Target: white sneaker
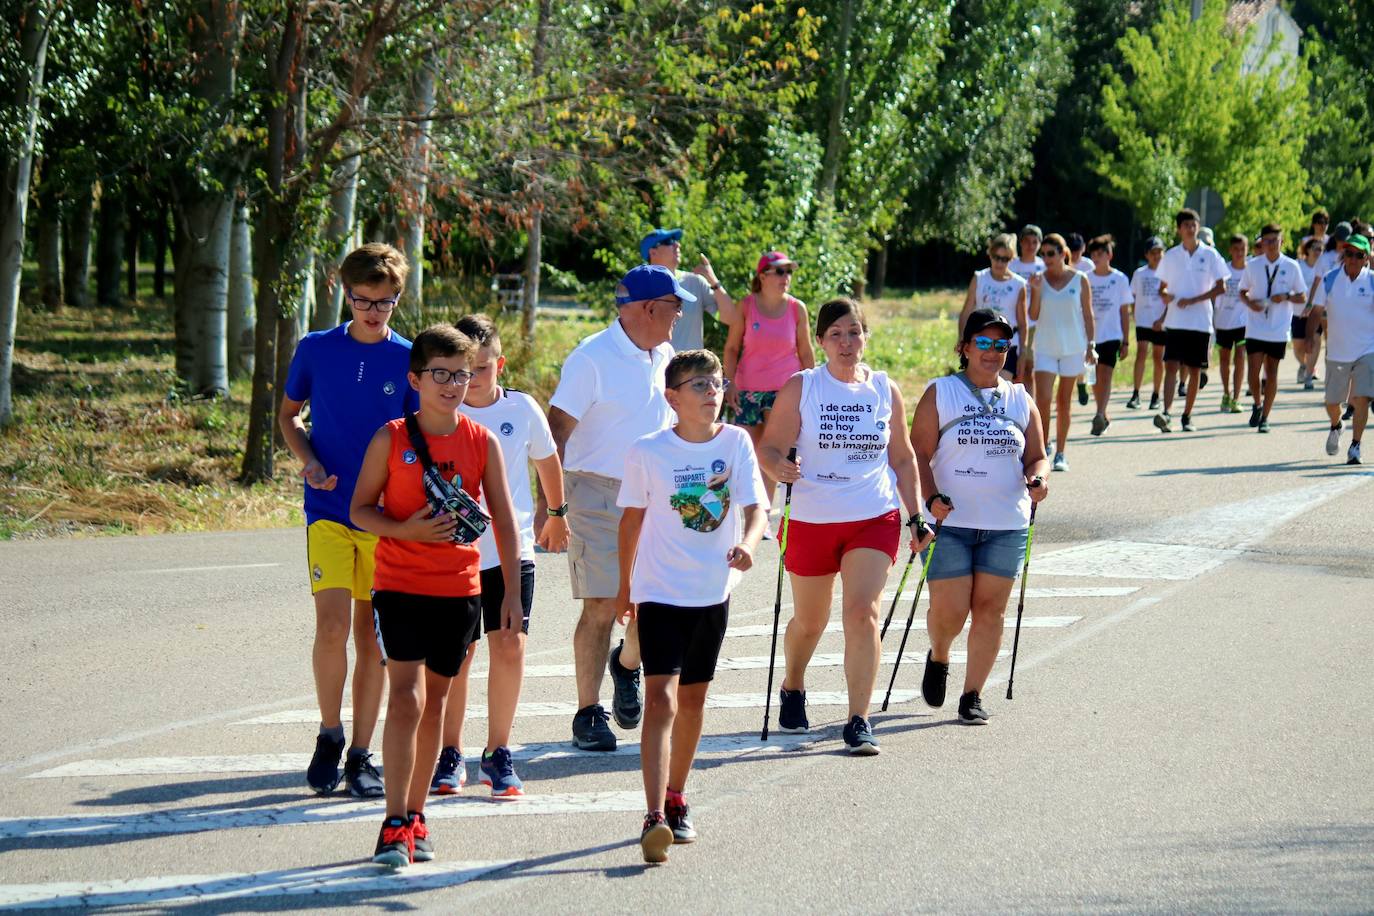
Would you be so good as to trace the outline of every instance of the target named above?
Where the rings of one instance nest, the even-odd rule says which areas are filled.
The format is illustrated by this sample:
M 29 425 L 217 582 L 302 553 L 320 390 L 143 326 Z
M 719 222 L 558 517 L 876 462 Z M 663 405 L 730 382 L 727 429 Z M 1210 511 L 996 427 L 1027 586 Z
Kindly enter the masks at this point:
M 1065 454 L 1061 451 L 1054 455 L 1052 466 L 1052 471 L 1066 471 L 1069 469 Z
M 1357 465 L 1361 464 L 1360 447 L 1360 443 L 1352 443 L 1349 447 L 1347 461 L 1347 465 Z
M 1339 423 L 1336 427 L 1331 429 L 1326 440 L 1325 450 L 1327 455 L 1332 456 L 1337 455 L 1342 427 Z

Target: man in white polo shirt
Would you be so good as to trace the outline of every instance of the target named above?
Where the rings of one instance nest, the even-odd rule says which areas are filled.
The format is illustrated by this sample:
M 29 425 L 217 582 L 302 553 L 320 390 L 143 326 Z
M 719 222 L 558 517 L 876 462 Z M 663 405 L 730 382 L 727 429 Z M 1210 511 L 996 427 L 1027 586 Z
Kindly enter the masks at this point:
M 563 458 L 571 535 L 569 554 L 573 597 L 584 601 L 574 636 L 575 665 L 579 708 L 573 722 L 573 743 L 584 750 L 614 751 L 617 743 L 599 699 L 603 671 L 609 667 L 615 686 L 613 712 L 621 728 L 634 728 L 640 720 L 638 633 L 633 621 L 627 626 L 625 639 L 613 653 L 608 651 L 615 618 L 615 598 L 619 590 L 618 533 L 621 510 L 616 506 L 627 449 L 639 438 L 670 426 L 672 414 L 665 397 L 665 368 L 674 351 L 669 341 L 684 304 L 696 301 L 666 266 L 642 265 L 627 272 L 616 289 L 617 321 L 581 342 L 565 360 L 558 387 L 550 401 L 549 420 L 553 436 Z
M 1249 368 L 1249 383 L 1253 399 L 1253 406 L 1249 424 L 1261 433 L 1269 432 L 1268 420 L 1277 392 L 1279 363 L 1284 358 L 1291 329 L 1292 306 L 1306 303 L 1305 283 L 1297 262 L 1282 253 L 1283 230 L 1276 223 L 1264 225 L 1260 235 L 1261 254 L 1248 262 L 1240 284 L 1240 299 L 1247 309 L 1245 338 Z
M 1331 425 L 1326 444 L 1327 455 L 1338 453 L 1341 427 L 1340 405 L 1349 390 L 1352 413 L 1353 439 L 1348 451 L 1347 464 L 1361 464 L 1360 441 L 1368 419 L 1370 402 L 1374 394 L 1374 275 L 1370 270 L 1371 240 L 1365 235 L 1352 233 L 1342 245 L 1342 265 L 1316 280 L 1311 318 L 1327 317 L 1327 344 L 1325 406 Z
M 735 304 L 716 276 L 711 264 L 704 254 L 699 256 L 699 262 L 691 272 L 680 271 L 682 229 L 669 229 L 657 228 L 640 240 L 640 253 L 646 264 L 663 266 L 672 271 L 682 287 L 696 297 L 695 301 L 684 304 L 683 313 L 674 327 L 671 342 L 675 352 L 702 348 L 704 344 L 704 312 L 713 312 L 721 323 L 727 325 L 733 322 L 737 313 Z
M 1181 243 L 1165 252 L 1156 271 L 1160 281 L 1159 295 L 1167 307 L 1164 324 L 1166 338 L 1164 358 L 1166 371 L 1163 412 L 1155 416 L 1154 423 L 1162 432 L 1172 432 L 1171 408 L 1175 395 L 1175 384 L 1180 372 L 1186 372 L 1187 380 L 1182 426 L 1184 432 L 1193 430 L 1191 417 L 1199 388 L 1200 374 L 1208 366 L 1211 341 L 1213 300 L 1224 292 L 1229 271 L 1224 260 L 1215 249 L 1199 241 L 1200 218 L 1193 209 L 1183 209 L 1176 216 L 1176 227 Z

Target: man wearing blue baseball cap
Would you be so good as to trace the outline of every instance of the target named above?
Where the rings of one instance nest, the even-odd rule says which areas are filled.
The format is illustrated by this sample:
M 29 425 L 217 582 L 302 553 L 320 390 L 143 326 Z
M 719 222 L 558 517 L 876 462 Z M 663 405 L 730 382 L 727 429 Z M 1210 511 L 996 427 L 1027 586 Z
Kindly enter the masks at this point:
M 668 342 L 685 306 L 697 300 L 666 266 L 642 265 L 631 269 L 616 286 L 617 321 L 581 342 L 565 360 L 557 389 L 550 400 L 549 423 L 564 464 L 567 505 L 549 511 L 566 513 L 571 531 L 569 555 L 573 596 L 584 603 L 574 635 L 575 667 L 579 708 L 572 725 L 574 745 L 585 750 L 614 751 L 618 742 L 599 699 L 603 672 L 609 666 L 614 684 L 613 710 L 618 726 L 628 729 L 637 726 L 641 715 L 638 632 L 633 620 L 627 627 L 624 642 L 609 652 L 615 617 L 615 598 L 619 589 L 618 538 L 621 510 L 616 504 L 624 471 L 625 454 L 636 439 L 669 427 L 673 415 L 665 397 L 665 368 L 675 350 Z
M 734 320 L 736 313 L 735 304 L 718 280 L 710 263 L 704 254 L 699 255 L 699 262 L 692 272 L 680 271 L 682 229 L 667 229 L 659 228 L 651 231 L 640 240 L 640 254 L 646 264 L 664 267 L 673 272 L 680 285 L 694 296 L 696 300 L 684 304 L 683 313 L 674 328 L 671 342 L 675 351 L 701 348 L 704 344 L 704 313 L 713 312 L 720 322 L 727 325 Z

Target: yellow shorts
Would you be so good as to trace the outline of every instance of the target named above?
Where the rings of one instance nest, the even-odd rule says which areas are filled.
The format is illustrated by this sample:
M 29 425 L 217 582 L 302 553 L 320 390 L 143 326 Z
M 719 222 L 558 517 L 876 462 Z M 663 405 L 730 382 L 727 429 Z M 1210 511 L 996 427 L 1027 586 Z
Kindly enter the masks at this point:
M 307 527 L 308 567 L 313 594 L 326 589 L 348 589 L 355 600 L 370 600 L 375 569 L 374 552 L 378 539 L 376 535 L 321 518 Z

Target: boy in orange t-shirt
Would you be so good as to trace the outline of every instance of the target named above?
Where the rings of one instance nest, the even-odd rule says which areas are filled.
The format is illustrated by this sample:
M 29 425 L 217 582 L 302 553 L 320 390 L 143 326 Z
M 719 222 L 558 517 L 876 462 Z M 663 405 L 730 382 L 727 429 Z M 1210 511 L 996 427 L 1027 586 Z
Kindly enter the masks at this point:
M 438 753 L 448 685 L 481 631 L 478 535 L 464 520 L 472 514 L 438 509 L 431 501 L 423 474 L 431 461 L 445 485 L 466 492 L 472 507 L 484 492 L 495 533 L 506 591 L 500 614 L 503 628 L 521 626 L 519 543 L 501 450 L 492 433 L 457 412 L 470 378 L 476 343 L 451 326 L 434 326 L 419 334 L 412 345 L 408 382 L 419 395 L 420 408 L 412 421 L 424 444 L 413 441 L 406 417 L 385 424 L 369 443 L 352 499 L 349 515 L 355 526 L 378 535 L 373 601 L 376 626 L 389 667 L 390 688 L 384 737 L 386 815 L 372 860 L 392 867 L 435 858 L 422 810 Z

